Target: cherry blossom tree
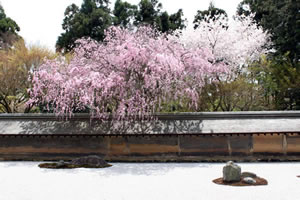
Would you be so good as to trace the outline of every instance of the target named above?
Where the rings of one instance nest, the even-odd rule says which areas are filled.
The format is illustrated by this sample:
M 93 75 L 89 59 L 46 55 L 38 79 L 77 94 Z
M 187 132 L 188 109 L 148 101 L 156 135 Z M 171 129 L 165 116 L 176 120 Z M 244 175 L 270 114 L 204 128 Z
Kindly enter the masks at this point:
M 199 107 L 201 111 L 223 111 L 246 110 L 255 106 L 259 98 L 257 97 L 261 94 L 260 87 L 257 81 L 255 81 L 248 67 L 250 63 L 260 58 L 264 54 L 269 52 L 270 38 L 269 34 L 263 31 L 263 29 L 256 24 L 253 19 L 254 15 L 244 16 L 237 16 L 232 19 L 228 19 L 225 15 L 220 15 L 212 19 L 207 16 L 206 18 L 198 23 L 196 29 L 186 29 L 176 33 L 176 35 L 184 46 L 189 49 L 198 48 L 205 48 L 210 50 L 214 57 L 216 62 L 222 62 L 227 65 L 231 72 L 223 76 L 220 73 L 218 79 L 222 81 L 212 82 L 208 78 L 206 86 L 197 91 L 201 96 L 201 100 L 199 100 Z
M 206 48 L 210 50 L 217 61 L 221 61 L 225 63 L 235 72 L 239 70 L 249 62 L 259 59 L 261 55 L 267 53 L 270 39 L 268 33 L 264 32 L 263 29 L 256 24 L 253 19 L 254 15 L 246 16 L 237 16 L 230 20 L 224 15 L 216 16 L 217 20 L 211 19 L 208 17 L 198 23 L 196 29 L 189 28 L 176 33 L 179 37 L 182 44 L 184 44 L 186 48 Z
M 106 31 L 105 41 L 100 43 L 90 39 L 82 39 L 78 41 L 78 46 L 75 50 L 75 54 L 69 63 L 62 59 L 48 60 L 33 74 L 30 104 L 46 103 L 49 107 L 53 107 L 55 112 L 59 115 L 72 115 L 74 110 L 82 110 L 88 107 L 93 117 L 104 119 L 111 117 L 118 120 L 127 119 L 134 116 L 139 119 L 144 119 L 161 110 L 162 103 L 174 100 L 182 101 L 187 98 L 190 107 L 196 107 L 199 94 L 196 89 L 201 88 L 204 84 L 204 80 L 208 77 L 212 79 L 218 74 L 227 72 L 227 66 L 221 62 L 217 63 L 211 51 L 201 47 L 188 48 L 180 43 L 179 39 L 173 38 L 172 40 L 148 27 L 142 27 L 134 32 L 117 27 L 112 27 Z

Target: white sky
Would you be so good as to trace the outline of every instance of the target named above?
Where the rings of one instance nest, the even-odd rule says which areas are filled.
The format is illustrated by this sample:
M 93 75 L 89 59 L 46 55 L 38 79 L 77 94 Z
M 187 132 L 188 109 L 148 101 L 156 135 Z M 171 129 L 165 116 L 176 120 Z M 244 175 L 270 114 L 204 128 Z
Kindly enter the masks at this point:
M 77 4 L 79 8 L 83 0 L 0 0 L 1 4 L 3 7 L 7 16 L 15 20 L 21 29 L 20 34 L 28 44 L 38 44 L 54 50 L 55 44 L 58 36 L 63 32 L 61 24 L 62 24 L 64 16 L 64 12 L 67 6 L 73 3 Z M 184 17 L 188 19 L 189 24 L 191 24 L 195 15 L 196 15 L 197 10 L 204 10 L 208 8 L 210 0 L 159 0 L 163 5 L 163 10 L 167 10 L 170 14 L 175 12 L 182 7 L 184 15 Z M 227 13 L 230 16 L 234 15 L 238 4 L 242 0 L 213 0 L 216 7 L 224 9 Z M 138 4 L 141 0 L 126 0 L 133 4 Z M 115 0 L 111 0 L 111 7 L 113 7 Z

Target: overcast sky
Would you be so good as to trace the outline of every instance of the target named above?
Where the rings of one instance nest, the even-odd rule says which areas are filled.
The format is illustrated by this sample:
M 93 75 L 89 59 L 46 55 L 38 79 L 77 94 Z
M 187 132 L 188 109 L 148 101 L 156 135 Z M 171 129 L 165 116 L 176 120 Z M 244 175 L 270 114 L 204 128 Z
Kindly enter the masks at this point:
M 7 16 L 15 20 L 21 29 L 20 34 L 28 44 L 38 44 L 54 50 L 55 45 L 57 38 L 63 31 L 61 26 L 64 16 L 64 12 L 67 6 L 74 3 L 80 7 L 83 0 L 0 0 L 1 4 L 3 7 Z M 191 24 L 195 15 L 198 10 L 203 10 L 207 9 L 211 0 L 159 0 L 163 5 L 163 10 L 169 11 L 169 14 L 176 12 L 178 9 L 183 8 L 184 17 L 188 19 L 189 24 Z M 238 4 L 242 0 L 213 0 L 216 7 L 224 9 L 227 13 L 230 16 L 234 15 Z M 126 0 L 133 4 L 138 4 L 139 0 Z M 111 0 L 111 7 L 113 7 L 115 0 Z

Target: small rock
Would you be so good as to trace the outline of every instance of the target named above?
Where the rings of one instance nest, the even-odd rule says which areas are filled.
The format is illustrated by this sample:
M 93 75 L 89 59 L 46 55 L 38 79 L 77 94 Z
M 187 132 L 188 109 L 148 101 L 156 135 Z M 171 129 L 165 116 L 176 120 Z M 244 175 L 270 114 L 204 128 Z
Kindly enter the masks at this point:
M 59 167 L 63 167 L 68 163 L 66 163 L 62 160 L 60 160 L 57 164 L 56 166 L 59 168 Z
M 242 179 L 242 182 L 249 184 L 255 184 L 256 182 L 257 181 L 250 177 L 246 177 Z
M 223 181 L 226 182 L 237 182 L 241 180 L 241 170 L 240 165 L 239 167 L 236 163 L 235 165 L 232 161 L 230 161 L 225 164 L 227 165 L 223 167 Z
M 242 172 L 241 176 L 244 177 L 248 177 L 255 178 L 258 176 L 254 173 L 250 172 Z

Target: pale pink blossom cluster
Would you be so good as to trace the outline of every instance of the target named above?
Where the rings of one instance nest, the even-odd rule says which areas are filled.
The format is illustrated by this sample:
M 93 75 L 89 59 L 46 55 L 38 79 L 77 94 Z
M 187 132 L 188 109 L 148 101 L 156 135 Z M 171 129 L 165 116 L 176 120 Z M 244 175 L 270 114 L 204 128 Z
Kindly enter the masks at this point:
M 197 90 L 203 86 L 205 77 L 212 79 L 218 74 L 227 73 L 227 66 L 221 62 L 216 64 L 214 54 L 202 46 L 189 48 L 179 42 L 179 38 L 168 39 L 166 35 L 158 33 L 149 27 L 142 27 L 134 32 L 117 27 L 112 27 L 107 30 L 104 42 L 99 42 L 89 39 L 82 39 L 78 41 L 79 45 L 75 50 L 75 54 L 70 63 L 60 60 L 48 60 L 33 74 L 31 94 L 31 99 L 29 103 L 34 104 L 43 103 L 50 104 L 58 115 L 72 115 L 74 109 L 79 110 L 88 107 L 93 117 L 106 119 L 110 116 L 114 119 L 128 119 L 131 115 L 141 119 L 160 111 L 162 103 L 185 98 L 189 98 L 191 107 L 196 106 L 199 95 Z
M 205 48 L 210 50 L 214 56 L 216 60 L 226 63 L 234 73 L 242 67 L 255 60 L 259 59 L 262 54 L 268 53 L 268 47 L 270 44 L 270 35 L 262 30 L 263 29 L 256 24 L 253 19 L 254 15 L 252 14 L 248 16 L 236 16 L 231 19 L 229 19 L 223 15 L 216 17 L 219 20 L 213 20 L 208 17 L 200 22 L 197 29 L 186 29 L 176 33 L 179 37 L 182 44 L 183 44 L 188 48 Z

